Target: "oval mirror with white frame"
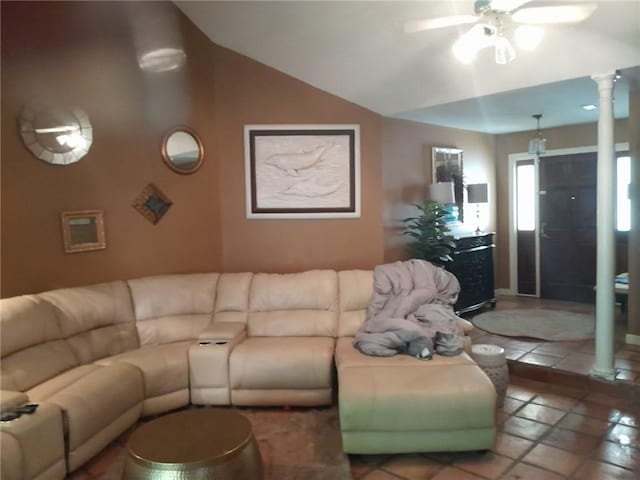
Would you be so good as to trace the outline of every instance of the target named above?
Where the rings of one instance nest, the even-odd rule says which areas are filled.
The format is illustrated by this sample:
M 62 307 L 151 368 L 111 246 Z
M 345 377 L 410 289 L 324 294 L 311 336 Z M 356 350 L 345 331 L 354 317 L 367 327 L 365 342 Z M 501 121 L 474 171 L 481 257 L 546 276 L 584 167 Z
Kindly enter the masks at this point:
M 92 143 L 92 126 L 86 113 L 80 109 L 49 105 L 39 100 L 35 100 L 28 103 L 23 109 L 19 121 L 20 134 L 27 148 L 38 158 L 50 164 L 59 165 L 67 165 L 77 162 L 88 153 Z
M 201 167 L 204 157 L 204 149 L 200 140 L 194 130 L 188 127 L 180 126 L 169 131 L 165 136 L 162 145 L 162 156 L 164 161 L 170 169 L 180 174 L 190 174 L 195 172 Z

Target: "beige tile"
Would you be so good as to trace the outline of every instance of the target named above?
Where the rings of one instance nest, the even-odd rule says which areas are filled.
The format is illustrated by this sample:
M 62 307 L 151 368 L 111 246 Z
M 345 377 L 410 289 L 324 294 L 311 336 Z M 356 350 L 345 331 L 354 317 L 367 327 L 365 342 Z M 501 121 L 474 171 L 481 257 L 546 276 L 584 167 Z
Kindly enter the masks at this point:
M 616 421 L 620 417 L 620 412 L 617 408 L 610 406 L 584 400 L 578 403 L 572 410 L 572 413 L 576 413 L 582 415 L 608 421 Z
M 527 354 L 519 358 L 518 362 L 524 363 L 532 365 L 545 366 L 552 366 L 558 363 L 562 359 L 555 356 L 546 355 L 535 353 L 527 353 Z
M 634 472 L 606 463 L 587 460 L 583 466 L 579 468 L 574 477 L 575 478 L 581 480 L 607 480 L 611 479 L 620 480 L 638 480 L 637 476 Z
M 514 398 L 506 397 L 502 408 L 507 413 L 512 414 L 522 407 L 526 402 L 519 400 L 518 400 Z
M 510 383 L 507 388 L 506 396 L 512 398 L 525 402 L 531 400 L 537 393 L 536 391 L 531 389 L 530 387 L 526 387 Z
M 517 412 L 516 416 L 525 418 L 547 424 L 553 425 L 559 421 L 562 417 L 566 415 L 566 411 L 540 405 L 532 404 L 528 404 Z
M 452 452 L 430 452 L 425 454 L 426 457 L 436 462 L 444 465 L 449 464 L 456 458 L 456 454 Z
M 376 469 L 359 478 L 363 480 L 398 480 L 400 477 L 390 474 L 381 470 Z
M 348 456 L 351 469 L 352 477 L 356 479 L 360 478 L 365 474 L 373 470 L 389 458 L 389 455 L 363 455 L 353 454 Z
M 481 477 L 454 467 L 447 466 L 442 469 L 439 473 L 434 476 L 431 480 L 484 480 L 484 477 Z
M 521 350 L 514 349 L 507 347 L 505 349 L 504 347 L 505 353 L 505 358 L 508 360 L 516 360 L 527 354 L 528 352 Z
M 567 411 L 571 409 L 577 405 L 578 401 L 576 398 L 559 394 L 552 392 L 543 392 L 536 396 L 532 401 L 533 403 L 555 408 Z
M 518 463 L 515 467 L 510 470 L 503 478 L 503 480 L 562 480 L 566 478 L 550 471 L 541 469 L 540 468 L 522 463 Z
M 581 344 L 580 342 L 548 342 L 541 345 L 534 349 L 532 353 L 555 356 L 558 357 L 563 358 L 580 348 Z
M 406 455 L 395 455 L 381 465 L 379 468 L 385 471 L 410 480 L 425 480 L 429 478 L 443 467 L 440 463 L 434 461 L 427 458 L 424 455 L 412 454 Z
M 634 447 L 638 444 L 626 446 L 606 441 L 601 444 L 596 453 L 596 457 L 599 459 L 633 471 L 640 472 L 640 449 Z
M 497 434 L 495 446 L 492 450 L 496 453 L 503 455 L 510 458 L 518 458 L 535 444 L 531 441 L 505 433 L 500 432 Z
M 583 400 L 590 403 L 597 404 L 613 408 L 614 409 L 618 409 L 624 406 L 626 403 L 624 399 L 614 397 L 600 393 L 589 393 Z
M 556 447 L 581 455 L 586 455 L 594 451 L 601 441 L 601 437 L 592 436 L 581 432 L 577 432 L 561 428 L 555 428 L 541 441 L 545 444 Z
M 597 436 L 602 436 L 606 433 L 610 426 L 610 423 L 602 420 L 571 413 L 558 422 L 557 426 L 571 430 Z
M 584 460 L 584 458 L 569 452 L 553 447 L 542 444 L 539 444 L 523 458 L 524 462 L 567 476 L 572 475 Z
M 616 358 L 615 363 L 615 368 L 618 368 L 628 370 L 635 372 L 640 373 L 640 361 L 636 361 L 624 359 L 620 359 Z
M 620 369 L 618 371 L 617 369 L 616 378 L 615 376 L 616 381 L 626 381 L 631 382 L 635 380 L 640 374 L 638 372 L 634 372 L 630 370 Z
M 617 420 L 618 423 L 624 425 L 636 427 L 640 427 L 640 414 L 626 413 L 625 411 Z
M 608 434 L 606 438 L 610 441 L 625 446 L 629 445 L 634 446 L 638 445 L 640 442 L 640 430 L 631 426 L 617 424 Z
M 503 344 L 503 346 L 514 349 L 529 352 L 536 348 L 540 345 L 540 342 L 533 342 L 518 340 L 512 340 Z
M 489 451 L 480 453 L 474 452 L 466 452 L 457 456 L 452 465 L 461 469 L 489 479 L 497 479 L 512 465 L 513 459 Z
M 537 440 L 548 431 L 550 427 L 548 425 L 536 422 L 531 420 L 518 417 L 511 417 L 505 421 L 502 427 L 504 432 L 534 441 Z

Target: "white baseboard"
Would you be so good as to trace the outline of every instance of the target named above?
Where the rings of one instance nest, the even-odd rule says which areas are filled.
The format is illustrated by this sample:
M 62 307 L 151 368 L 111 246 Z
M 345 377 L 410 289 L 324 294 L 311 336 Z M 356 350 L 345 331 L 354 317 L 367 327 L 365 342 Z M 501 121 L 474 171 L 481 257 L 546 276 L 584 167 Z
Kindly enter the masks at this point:
M 500 289 L 495 289 L 495 294 L 498 295 L 504 295 L 513 296 L 517 294 L 512 290 L 513 289 L 508 288 L 498 288 Z
M 640 346 L 640 335 L 636 335 L 627 333 L 625 336 L 625 343 L 633 345 L 637 345 Z

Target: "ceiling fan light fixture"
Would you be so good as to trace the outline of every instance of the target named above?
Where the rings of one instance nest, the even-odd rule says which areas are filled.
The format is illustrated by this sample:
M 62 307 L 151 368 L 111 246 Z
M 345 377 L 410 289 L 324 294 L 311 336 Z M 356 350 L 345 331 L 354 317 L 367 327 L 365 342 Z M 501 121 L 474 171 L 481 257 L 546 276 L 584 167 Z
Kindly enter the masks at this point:
M 519 25 L 514 32 L 514 40 L 519 48 L 526 51 L 534 51 L 541 42 L 544 35 L 544 29 L 541 27 L 530 25 Z
M 515 50 L 511 43 L 506 37 L 502 36 L 498 36 L 495 40 L 495 62 L 498 64 L 505 64 L 510 62 L 514 60 L 516 56 Z

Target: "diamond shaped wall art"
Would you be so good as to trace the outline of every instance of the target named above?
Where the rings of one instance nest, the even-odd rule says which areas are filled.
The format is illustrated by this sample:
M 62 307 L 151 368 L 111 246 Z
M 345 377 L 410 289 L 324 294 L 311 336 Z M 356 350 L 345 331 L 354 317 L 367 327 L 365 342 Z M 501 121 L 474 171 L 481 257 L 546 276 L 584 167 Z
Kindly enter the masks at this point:
M 163 216 L 167 213 L 172 204 L 171 200 L 156 186 L 152 183 L 149 183 L 140 193 L 131 205 L 150 222 L 154 225 L 158 223 Z

